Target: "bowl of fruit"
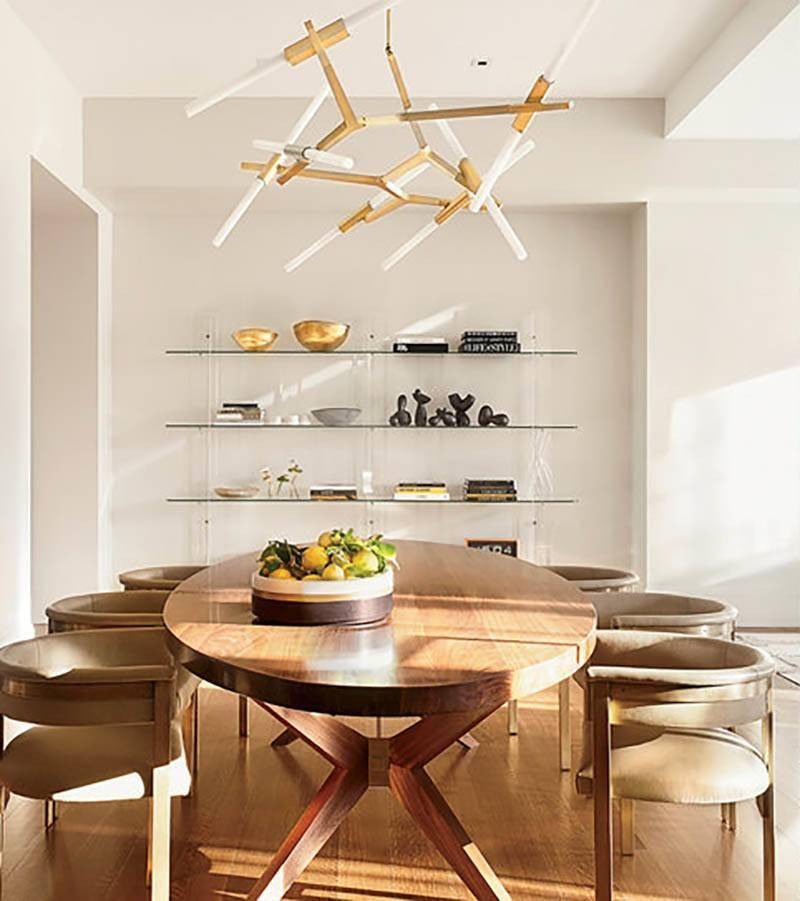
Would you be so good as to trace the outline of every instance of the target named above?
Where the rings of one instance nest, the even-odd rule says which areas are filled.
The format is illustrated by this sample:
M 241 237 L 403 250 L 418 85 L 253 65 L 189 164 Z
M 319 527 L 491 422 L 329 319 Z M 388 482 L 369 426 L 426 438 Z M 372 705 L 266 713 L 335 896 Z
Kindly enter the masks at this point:
M 258 557 L 258 568 L 252 577 L 252 611 L 259 622 L 289 625 L 360 624 L 378 621 L 389 615 L 392 606 L 393 572 L 396 562 L 396 549 L 379 534 L 365 538 L 357 536 L 353 530 L 335 529 L 322 533 L 313 544 L 297 545 L 284 540 L 271 540 Z

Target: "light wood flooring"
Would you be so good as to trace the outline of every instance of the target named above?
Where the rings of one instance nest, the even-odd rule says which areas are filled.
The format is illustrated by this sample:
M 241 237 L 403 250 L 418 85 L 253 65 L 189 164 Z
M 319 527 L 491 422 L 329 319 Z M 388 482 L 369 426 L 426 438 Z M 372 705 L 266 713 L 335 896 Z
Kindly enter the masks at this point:
M 430 768 L 432 775 L 514 899 L 591 899 L 593 874 L 591 802 L 574 794 L 570 776 L 556 770 L 556 692 L 550 690 L 520 706 L 520 736 L 507 737 L 504 710 L 475 729 L 481 747 L 469 753 L 450 748 Z M 280 726 L 254 707 L 250 740 L 238 739 L 235 697 L 206 687 L 201 691 L 202 731 L 201 770 L 195 798 L 174 801 L 172 899 L 242 900 L 328 769 L 310 749 L 297 744 L 277 752 L 268 746 Z M 146 803 L 62 805 L 56 828 L 44 833 L 42 804 L 14 798 L 8 809 L 1 898 L 16 901 L 124 901 L 144 898 Z M 718 809 L 638 804 L 635 858 L 616 859 L 617 898 L 641 901 L 684 899 L 747 901 L 761 898 L 761 825 L 754 803 L 740 804 L 738 833 L 722 831 Z M 372 789 L 287 896 L 305 901 L 439 901 L 468 897 L 465 889 L 386 791 Z M 777 680 L 777 801 L 779 900 L 800 901 L 800 690 Z M 579 735 L 578 689 L 573 689 L 573 729 Z

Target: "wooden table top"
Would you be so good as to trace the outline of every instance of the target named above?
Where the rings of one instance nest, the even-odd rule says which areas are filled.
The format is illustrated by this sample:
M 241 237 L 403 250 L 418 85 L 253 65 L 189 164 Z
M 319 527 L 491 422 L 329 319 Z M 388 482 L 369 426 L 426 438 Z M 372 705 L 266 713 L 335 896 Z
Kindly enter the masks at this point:
M 213 565 L 182 583 L 169 597 L 163 614 L 173 652 L 190 671 L 207 681 L 267 703 L 313 712 L 360 716 L 407 716 L 476 710 L 535 693 L 568 677 L 584 663 L 594 648 L 596 619 L 591 603 L 576 587 L 545 569 L 520 560 L 458 546 L 401 540 L 397 544 L 400 569 L 395 581 L 394 608 L 389 621 L 365 626 L 274 626 L 255 623 L 250 608 L 250 577 L 256 567 L 256 552 Z

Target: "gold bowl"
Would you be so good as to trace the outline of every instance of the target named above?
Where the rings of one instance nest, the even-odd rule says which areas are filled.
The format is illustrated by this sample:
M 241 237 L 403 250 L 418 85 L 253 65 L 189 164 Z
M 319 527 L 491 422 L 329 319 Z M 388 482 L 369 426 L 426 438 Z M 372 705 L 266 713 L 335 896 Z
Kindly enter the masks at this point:
M 300 344 L 309 351 L 320 352 L 333 351 L 340 347 L 347 340 L 351 326 L 347 324 L 334 322 L 314 320 L 299 321 L 293 325 L 294 334 Z
M 279 335 L 274 330 L 263 328 L 254 327 L 236 330 L 231 336 L 236 343 L 245 351 L 260 352 L 267 351 L 273 346 Z

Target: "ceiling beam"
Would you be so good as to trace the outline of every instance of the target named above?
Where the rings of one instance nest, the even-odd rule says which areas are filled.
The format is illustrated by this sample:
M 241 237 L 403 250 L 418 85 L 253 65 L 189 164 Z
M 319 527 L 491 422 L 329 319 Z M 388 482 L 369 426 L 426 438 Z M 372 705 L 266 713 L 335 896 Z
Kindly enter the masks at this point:
M 716 39 L 684 74 L 668 93 L 665 103 L 664 137 L 680 137 L 679 127 L 742 63 L 800 4 L 800 0 L 749 0 Z

